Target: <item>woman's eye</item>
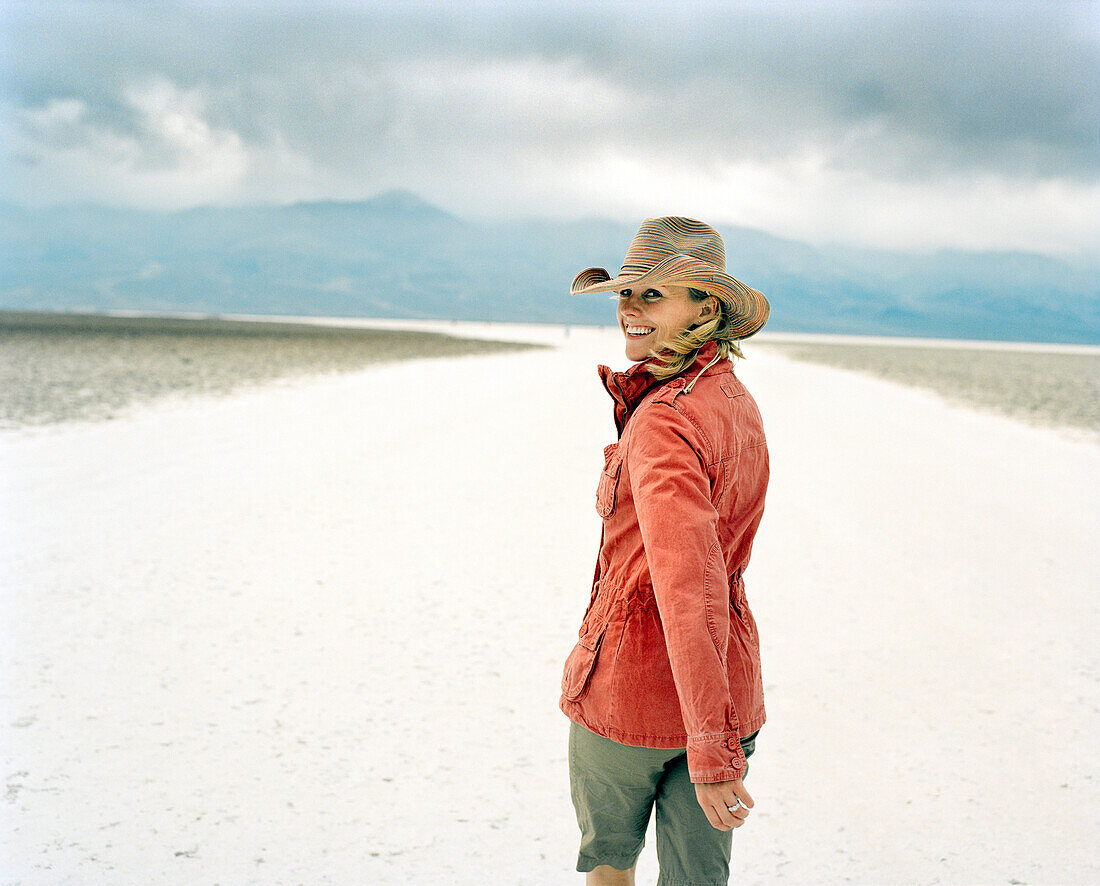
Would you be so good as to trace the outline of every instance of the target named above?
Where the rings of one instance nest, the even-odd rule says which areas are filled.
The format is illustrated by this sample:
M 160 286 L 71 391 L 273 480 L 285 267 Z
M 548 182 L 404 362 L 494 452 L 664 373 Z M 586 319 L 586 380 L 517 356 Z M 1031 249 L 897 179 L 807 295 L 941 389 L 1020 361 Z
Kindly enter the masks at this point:
M 627 289 L 619 292 L 619 298 L 624 299 L 629 298 L 633 290 Z
M 643 299 L 650 302 L 655 301 L 662 298 L 662 293 L 656 290 L 651 289 L 646 291 L 643 295 Z

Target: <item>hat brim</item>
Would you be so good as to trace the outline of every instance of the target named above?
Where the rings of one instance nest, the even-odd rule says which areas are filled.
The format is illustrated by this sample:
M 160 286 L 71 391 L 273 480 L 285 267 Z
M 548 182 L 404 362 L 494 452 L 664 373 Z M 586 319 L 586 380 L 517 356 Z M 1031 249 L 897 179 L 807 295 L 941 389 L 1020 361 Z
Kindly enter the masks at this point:
M 763 294 L 713 266 L 688 255 L 672 255 L 641 275 L 621 273 L 613 279 L 604 268 L 589 268 L 577 275 L 571 286 L 571 294 L 576 295 L 658 286 L 662 283 L 685 286 L 705 290 L 724 301 L 731 312 L 731 331 L 737 339 L 747 338 L 764 327 L 770 313 L 770 304 Z

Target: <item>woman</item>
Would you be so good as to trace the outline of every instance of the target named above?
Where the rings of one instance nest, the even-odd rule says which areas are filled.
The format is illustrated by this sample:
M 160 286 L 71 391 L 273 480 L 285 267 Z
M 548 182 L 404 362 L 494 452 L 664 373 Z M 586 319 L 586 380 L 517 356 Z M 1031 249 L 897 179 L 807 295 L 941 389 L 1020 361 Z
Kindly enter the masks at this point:
M 632 242 L 618 277 L 593 267 L 575 278 L 572 293 L 616 292 L 618 320 L 633 367 L 620 374 L 600 365 L 598 374 L 613 400 L 618 442 L 607 446 L 595 503 L 604 523 L 591 596 L 575 647 L 565 663 L 560 706 L 570 720 L 570 780 L 582 838 L 577 868 L 591 884 L 632 884 L 651 808 L 655 807 L 660 884 L 726 884 L 733 830 L 744 823 L 754 803 L 743 782 L 757 733 L 765 720 L 757 629 L 745 597 L 743 575 L 763 509 L 769 473 L 768 453 L 758 406 L 733 371 L 729 356 L 742 356 L 737 343 L 761 329 L 770 313 L 766 297 L 725 273 L 724 244 L 715 229 L 690 218 L 646 219 Z

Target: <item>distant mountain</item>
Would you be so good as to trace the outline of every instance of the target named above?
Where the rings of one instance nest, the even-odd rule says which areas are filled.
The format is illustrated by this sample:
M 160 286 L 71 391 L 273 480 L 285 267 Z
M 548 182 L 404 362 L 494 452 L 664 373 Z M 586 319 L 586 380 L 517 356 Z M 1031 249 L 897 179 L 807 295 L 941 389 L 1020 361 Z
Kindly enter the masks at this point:
M 23 309 L 109 309 L 612 324 L 615 312 L 606 297 L 573 298 L 567 292 L 575 272 L 595 264 L 615 273 L 637 226 L 599 220 L 478 224 L 455 217 L 407 191 L 389 191 L 370 200 L 154 212 L 83 205 L 33 210 L 0 203 L 0 307 Z M 729 271 L 768 296 L 773 307 L 769 330 L 1092 343 L 1100 344 L 1100 262 L 1093 258 L 1072 262 L 1019 252 L 960 252 L 910 253 L 840 247 L 817 247 L 746 228 L 723 227 Z

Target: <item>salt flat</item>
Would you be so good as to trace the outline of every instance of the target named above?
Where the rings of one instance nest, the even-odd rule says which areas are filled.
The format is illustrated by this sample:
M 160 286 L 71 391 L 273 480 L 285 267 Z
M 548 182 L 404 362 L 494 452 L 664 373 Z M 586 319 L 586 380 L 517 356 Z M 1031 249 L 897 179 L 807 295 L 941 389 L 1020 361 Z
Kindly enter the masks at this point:
M 597 361 L 626 366 L 614 331 L 528 327 L 507 334 L 557 344 L 554 350 L 415 360 L 218 396 L 157 403 L 110 422 L 0 433 L 0 587 L 2 594 L 0 731 L 6 788 L 0 882 L 31 884 L 575 884 L 576 837 L 565 767 L 566 720 L 556 709 L 560 671 L 586 603 L 600 528 L 592 503 L 604 444 L 614 439 L 608 399 L 594 375 Z M 734 883 L 1092 883 L 1100 879 L 1097 612 L 1100 447 L 1059 432 L 949 404 L 934 394 L 839 369 L 802 363 L 750 345 L 737 370 L 760 404 L 772 452 L 773 485 L 745 584 L 762 636 L 768 716 L 747 783 L 758 805 L 734 841 Z M 655 879 L 651 840 L 639 868 L 639 883 Z

